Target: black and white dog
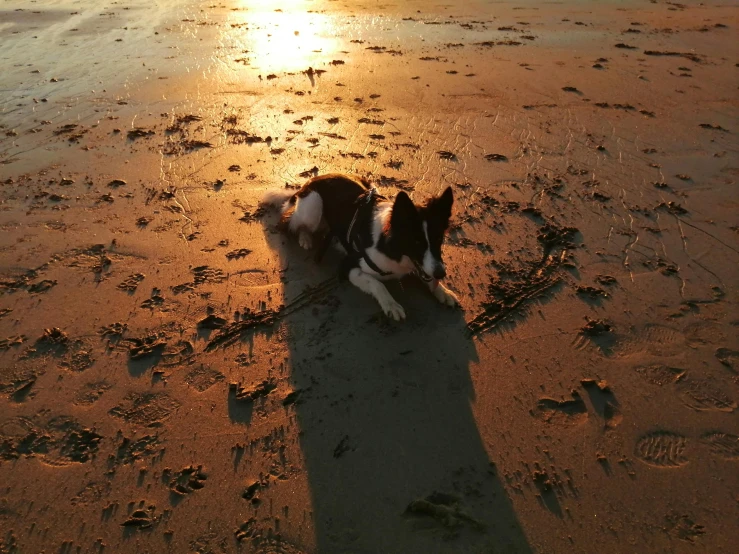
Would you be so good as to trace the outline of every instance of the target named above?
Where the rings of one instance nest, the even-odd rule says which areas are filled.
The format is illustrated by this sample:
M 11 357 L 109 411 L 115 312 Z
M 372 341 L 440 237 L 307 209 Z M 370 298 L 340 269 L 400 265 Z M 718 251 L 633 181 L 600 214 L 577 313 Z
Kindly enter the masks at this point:
M 281 207 L 282 215 L 281 223 L 291 232 L 298 235 L 300 246 L 310 250 L 318 240 L 318 259 L 333 239 L 337 238 L 347 255 L 343 267 L 343 273 L 357 287 L 377 300 L 385 314 L 398 321 L 405 318 L 404 308 L 395 301 L 381 281 L 415 274 L 428 284 L 429 290 L 443 304 L 454 307 L 459 303 L 455 294 L 439 282 L 447 275 L 441 253 L 442 245 L 452 211 L 453 199 L 452 188 L 447 188 L 439 197 L 432 197 L 423 205 L 415 205 L 408 195 L 402 190 L 392 202 L 380 195 L 366 180 L 342 174 L 327 174 L 311 178 L 297 193 L 289 190 L 267 192 L 263 200 L 264 204 Z

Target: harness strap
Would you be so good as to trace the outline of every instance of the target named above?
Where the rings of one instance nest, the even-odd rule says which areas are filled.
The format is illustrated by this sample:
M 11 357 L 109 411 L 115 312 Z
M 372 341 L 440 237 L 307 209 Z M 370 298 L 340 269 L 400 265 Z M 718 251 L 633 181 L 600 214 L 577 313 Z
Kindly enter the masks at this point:
M 364 245 L 358 242 L 358 233 L 354 232 L 355 225 L 360 216 L 361 211 L 363 218 L 367 214 L 371 217 L 373 205 L 376 198 L 383 198 L 377 193 L 377 189 L 373 187 L 366 193 L 360 196 L 357 200 L 357 208 L 348 229 L 346 237 L 346 243 L 348 247 L 348 253 L 363 259 L 370 269 L 382 276 L 390 275 L 392 273 L 383 271 L 377 266 L 369 256 Z
M 351 244 L 352 240 L 352 232 L 358 216 L 360 208 L 360 206 L 358 206 L 355 212 L 347 232 L 346 240 L 347 244 Z
M 362 257 L 367 264 L 371 269 L 377 273 L 382 276 L 386 276 L 391 274 L 390 272 L 386 272 L 381 270 L 372 260 L 367 253 L 365 249 L 362 253 Z

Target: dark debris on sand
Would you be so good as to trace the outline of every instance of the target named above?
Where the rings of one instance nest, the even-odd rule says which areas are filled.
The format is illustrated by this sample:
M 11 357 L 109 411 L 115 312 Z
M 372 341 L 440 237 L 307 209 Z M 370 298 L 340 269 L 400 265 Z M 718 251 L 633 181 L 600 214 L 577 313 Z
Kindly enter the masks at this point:
M 466 526 L 479 532 L 485 531 L 485 525 L 481 522 L 464 511 L 461 506 L 459 497 L 449 494 L 435 492 L 427 497 L 410 502 L 405 511 L 405 515 L 419 517 L 429 517 L 436 521 L 444 530 L 445 539 L 451 539 L 457 536 L 462 528 Z
M 572 241 L 578 230 L 573 227 L 560 227 L 551 223 L 547 223 L 540 228 L 537 238 L 542 246 L 541 258 L 526 270 L 518 271 L 513 279 L 493 278 L 488 288 L 488 299 L 483 304 L 483 311 L 467 323 L 468 335 L 474 335 L 491 328 L 508 319 L 531 300 L 544 294 L 561 281 L 559 270 L 566 262 L 568 250 L 577 247 Z

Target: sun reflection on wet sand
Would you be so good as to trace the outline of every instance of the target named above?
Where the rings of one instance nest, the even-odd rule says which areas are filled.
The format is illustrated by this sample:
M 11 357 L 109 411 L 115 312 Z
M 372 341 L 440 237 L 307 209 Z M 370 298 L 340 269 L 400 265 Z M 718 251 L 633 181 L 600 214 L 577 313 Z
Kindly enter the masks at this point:
M 304 70 L 312 66 L 331 61 L 331 57 L 338 49 L 339 41 L 331 17 L 314 12 L 317 3 L 304 0 L 271 1 L 265 0 L 254 2 L 243 0 L 244 11 L 235 11 L 230 26 L 241 31 L 232 36 L 243 45 L 244 60 L 250 67 L 267 72 L 286 72 Z

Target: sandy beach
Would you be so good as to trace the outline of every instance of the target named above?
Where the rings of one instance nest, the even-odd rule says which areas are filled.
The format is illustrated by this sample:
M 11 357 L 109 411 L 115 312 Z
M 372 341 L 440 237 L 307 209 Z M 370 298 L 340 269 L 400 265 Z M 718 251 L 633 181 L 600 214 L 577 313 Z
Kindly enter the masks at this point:
M 730 553 L 739 533 L 739 197 L 739 7 L 733 2 L 596 1 L 544 2 L 371 2 L 367 0 L 181 1 L 4 0 L 0 13 L 0 554 L 173 553 L 396 554 L 459 553 Z M 258 205 L 267 189 L 300 186 L 311 176 L 332 171 L 367 177 L 387 198 L 406 190 L 417 203 L 451 185 L 456 203 L 446 244 L 447 284 L 460 298 L 461 309 L 443 308 L 414 277 L 387 285 L 408 316 L 403 323 L 389 320 L 373 299 L 339 277 L 340 254 L 331 251 L 320 262 L 277 228 L 279 216 Z

